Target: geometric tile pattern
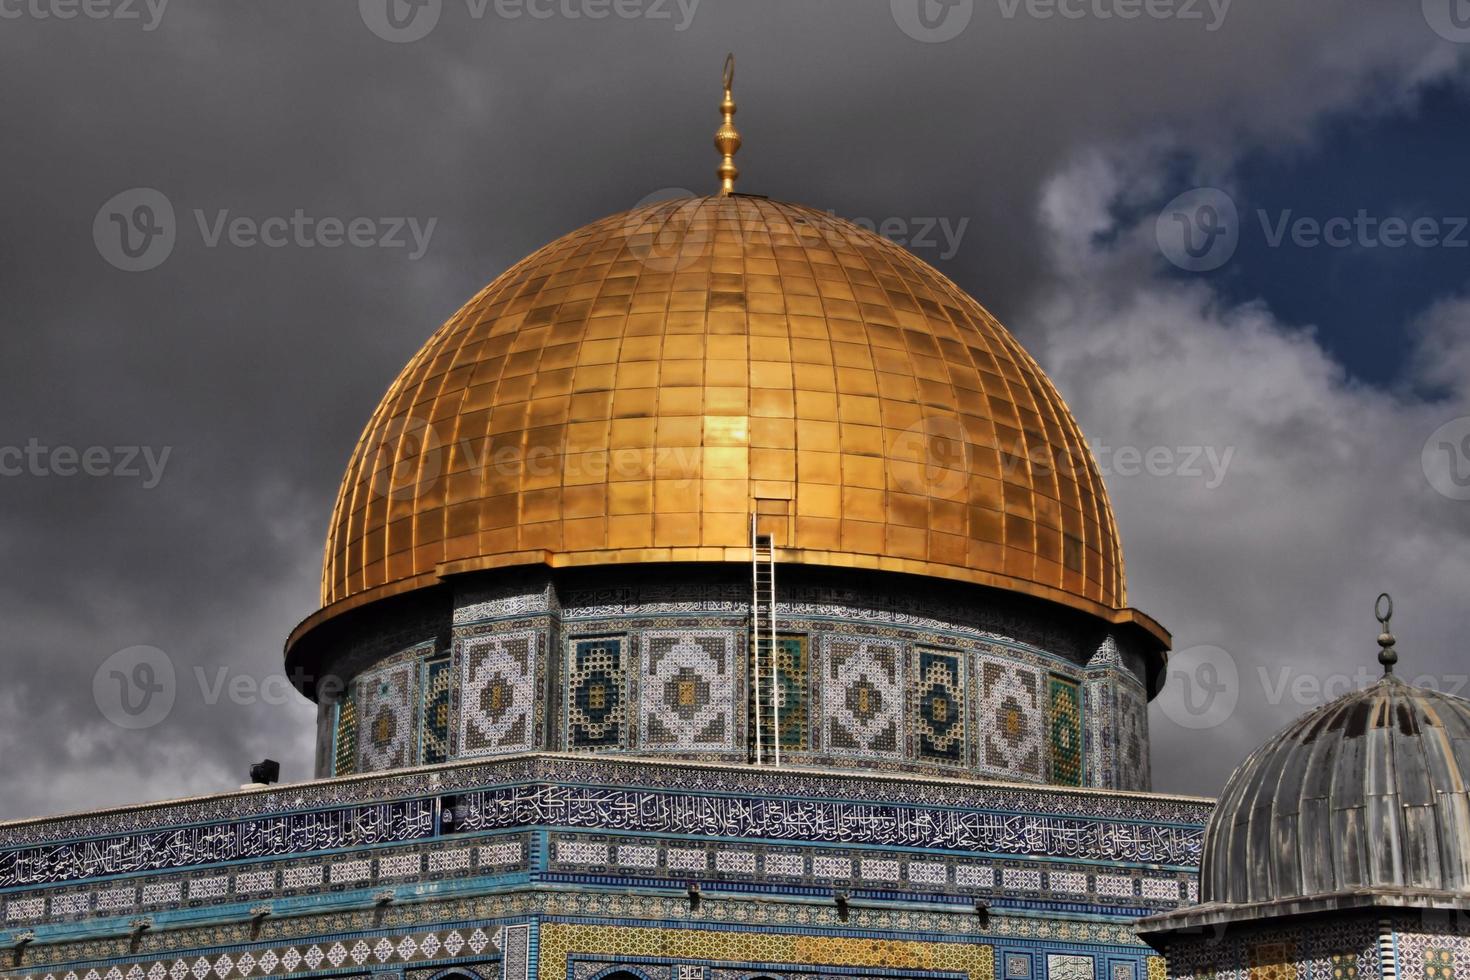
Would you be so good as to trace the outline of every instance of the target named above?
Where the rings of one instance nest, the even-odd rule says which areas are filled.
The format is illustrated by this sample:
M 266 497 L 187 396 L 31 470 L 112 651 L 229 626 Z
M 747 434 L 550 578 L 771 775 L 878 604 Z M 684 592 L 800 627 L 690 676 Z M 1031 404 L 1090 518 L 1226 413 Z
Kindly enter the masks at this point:
M 494 951 L 492 939 L 482 928 L 465 927 L 387 938 L 305 941 L 281 947 L 266 947 L 242 952 L 191 956 L 140 964 L 125 974 L 115 967 L 116 976 L 93 971 L 86 975 L 99 980 L 221 980 L 227 977 L 268 977 L 305 971 L 336 970 L 363 972 L 383 964 L 434 960 L 442 957 L 483 956 Z M 35 980 L 86 980 L 79 974 L 62 972 L 41 974 Z
M 1050 737 L 1049 754 L 1049 780 L 1052 784 L 1081 786 L 1083 777 L 1083 761 L 1082 719 L 1079 684 L 1075 681 L 1050 674 L 1048 678 L 1048 724 Z
M 734 748 L 734 634 L 728 631 L 694 630 L 645 632 L 640 691 L 641 706 L 640 745 L 651 748 L 689 750 L 730 750 Z
M 825 688 L 822 701 L 825 717 L 825 748 L 829 753 L 897 756 L 903 753 L 904 655 L 899 644 L 871 639 L 832 639 L 826 643 Z
M 614 637 L 572 640 L 568 666 L 566 694 L 568 708 L 567 745 L 572 748 L 601 748 L 622 746 L 626 735 L 625 670 L 622 639 Z
M 461 643 L 459 676 L 461 688 L 458 756 L 470 757 L 528 751 L 533 747 L 536 688 L 537 633 L 532 629 L 517 632 L 495 633 L 467 637 Z
M 988 658 L 979 661 L 981 672 L 981 690 L 979 710 L 979 768 L 990 774 L 1028 780 L 1039 780 L 1043 775 L 1042 707 L 1039 672 L 1023 665 Z
M 422 745 L 421 759 L 426 765 L 445 761 L 449 758 L 451 683 L 453 675 L 449 657 L 430 661 L 423 665 L 423 675 L 421 715 L 422 725 L 421 741 Z
M 995 980 L 995 947 L 965 937 L 964 941 L 929 942 L 789 933 L 695 929 L 666 929 L 647 926 L 545 923 L 541 926 L 539 944 L 540 977 L 568 977 L 568 957 L 574 952 L 579 956 L 598 954 L 615 960 L 640 957 L 740 963 L 786 963 L 794 965 L 818 965 L 828 968 L 827 977 L 879 977 L 886 970 L 903 970 L 911 976 L 959 975 L 974 980 Z M 763 971 L 742 971 L 742 976 L 769 976 Z
M 1296 952 L 1294 944 L 1286 942 L 1264 942 L 1253 945 L 1249 952 L 1249 980 L 1297 980 Z
M 918 674 L 916 680 L 916 725 L 918 736 L 917 752 L 920 758 L 952 763 L 963 763 L 965 759 L 965 702 L 960 657 L 954 653 L 924 650 L 918 652 Z
M 847 592 L 825 585 L 796 593 L 783 612 L 782 662 L 783 753 L 799 752 L 802 764 L 841 766 L 858 759 L 869 771 L 950 774 L 958 769 L 1016 782 L 1045 783 L 1049 772 L 1048 675 L 1083 680 L 1082 785 L 1130 789 L 1147 788 L 1147 772 L 1131 771 L 1125 760 L 1146 759 L 1146 702 L 1135 653 L 1060 628 L 1032 633 L 994 611 L 977 620 L 964 607 L 900 593 L 865 611 Z M 574 638 L 623 637 L 625 719 L 618 744 L 707 760 L 719 757 L 734 762 L 741 743 L 754 742 L 751 678 L 740 674 L 752 659 L 740 626 L 749 600 L 731 583 L 629 583 L 594 591 L 543 586 L 533 594 L 473 603 L 477 621 L 455 630 L 453 668 L 459 673 L 466 636 L 536 629 L 531 720 L 515 732 L 546 746 L 549 709 L 558 712 L 557 746 L 567 747 L 567 666 Z M 904 664 L 895 750 L 864 751 L 850 729 L 851 714 L 825 654 L 829 644 L 860 650 L 863 640 L 896 646 Z M 701 678 L 689 663 L 674 665 L 695 652 L 680 636 L 706 635 L 694 643 L 722 661 L 709 636 L 729 632 L 734 642 L 729 699 L 720 672 Z M 459 732 L 470 706 L 457 680 L 451 680 L 449 757 L 461 758 Z M 762 730 L 770 748 L 769 659 L 761 653 Z M 731 725 L 705 718 L 701 732 L 688 732 L 690 713 L 705 715 L 729 703 Z M 330 772 L 333 714 L 322 713 L 324 776 Z M 438 759 L 439 746 L 431 730 L 415 737 L 423 758 Z M 417 725 L 431 725 L 434 715 L 422 693 L 415 696 Z M 870 683 L 854 697 L 860 710 L 878 700 Z M 434 657 L 432 643 L 403 652 Z M 678 682 L 651 674 L 662 669 L 683 675 Z M 482 738 L 474 756 L 495 754 Z M 548 656 L 546 646 L 554 634 L 560 651 Z M 811 714 L 809 732 L 800 724 L 804 707 Z M 701 703 L 706 685 L 712 683 L 710 701 Z M 547 678 L 549 664 L 562 683 Z M 835 738 L 828 722 L 838 714 Z M 671 662 L 662 648 L 676 646 Z
M 501 980 L 528 980 L 530 968 L 530 926 L 525 924 L 505 926 L 501 931 L 498 943 L 502 951 L 502 963 Z
M 1425 948 L 1423 959 L 1423 980 L 1457 980 L 1454 950 L 1450 948 L 1441 946 Z M 1354 968 L 1353 978 L 1346 978 L 1352 980 L 1357 976 Z
M 414 763 L 414 692 L 418 666 L 416 662 L 403 662 L 384 669 L 361 674 L 355 684 L 360 729 L 358 761 L 358 771 L 369 772 L 408 766 Z
M 357 734 L 357 713 L 356 702 L 350 689 L 336 706 L 337 713 L 333 749 L 333 767 L 332 771 L 335 776 L 356 773 Z
M 1359 980 L 1359 965 L 1356 953 L 1334 953 L 1330 958 L 1332 980 Z M 1425 980 L 1454 980 L 1452 969 L 1448 974 L 1441 976 L 1431 976 L 1427 970 Z

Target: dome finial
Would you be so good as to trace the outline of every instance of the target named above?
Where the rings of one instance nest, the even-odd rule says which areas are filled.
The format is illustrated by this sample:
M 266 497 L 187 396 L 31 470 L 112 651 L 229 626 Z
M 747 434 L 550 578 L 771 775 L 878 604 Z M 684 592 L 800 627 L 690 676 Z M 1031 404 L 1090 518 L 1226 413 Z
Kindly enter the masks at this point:
M 720 108 L 724 121 L 715 134 L 714 141 L 715 148 L 722 154 L 722 161 L 716 173 L 721 181 L 720 195 L 727 196 L 734 194 L 734 183 L 739 174 L 733 158 L 741 145 L 741 137 L 734 127 L 733 118 L 736 108 L 732 93 L 735 61 L 733 53 L 729 53 L 725 61 L 723 75 L 724 96 Z
M 1393 611 L 1393 600 L 1387 592 L 1380 594 L 1375 603 L 1375 617 L 1381 625 L 1381 632 L 1377 639 L 1380 650 L 1378 660 L 1384 666 L 1384 677 L 1391 675 L 1398 658 L 1395 648 L 1395 639 L 1390 630 L 1390 622 Z

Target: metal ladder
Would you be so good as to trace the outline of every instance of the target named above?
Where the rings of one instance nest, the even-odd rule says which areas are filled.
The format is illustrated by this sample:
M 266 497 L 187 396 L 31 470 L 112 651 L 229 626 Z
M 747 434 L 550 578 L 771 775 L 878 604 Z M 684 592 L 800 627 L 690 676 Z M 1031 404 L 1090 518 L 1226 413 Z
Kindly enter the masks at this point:
M 752 586 L 751 622 L 752 626 L 752 674 L 755 732 L 755 761 L 757 765 L 765 764 L 766 749 L 769 744 L 774 766 L 780 766 L 780 744 L 779 729 L 780 707 L 776 642 L 775 575 L 774 544 L 772 535 L 758 533 L 756 514 L 751 516 Z M 762 683 L 763 673 L 767 680 Z

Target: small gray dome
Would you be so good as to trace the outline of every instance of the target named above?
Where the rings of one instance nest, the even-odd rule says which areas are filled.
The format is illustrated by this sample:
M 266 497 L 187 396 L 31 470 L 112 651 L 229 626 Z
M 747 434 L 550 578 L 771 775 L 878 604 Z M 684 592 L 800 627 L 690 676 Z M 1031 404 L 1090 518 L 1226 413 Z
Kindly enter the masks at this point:
M 1364 690 L 1354 692 L 1312 711 L 1255 751 L 1232 775 L 1206 830 L 1201 876 L 1201 900 L 1205 903 L 1257 903 L 1370 889 L 1470 893 L 1470 700 L 1408 685 L 1390 675 Z

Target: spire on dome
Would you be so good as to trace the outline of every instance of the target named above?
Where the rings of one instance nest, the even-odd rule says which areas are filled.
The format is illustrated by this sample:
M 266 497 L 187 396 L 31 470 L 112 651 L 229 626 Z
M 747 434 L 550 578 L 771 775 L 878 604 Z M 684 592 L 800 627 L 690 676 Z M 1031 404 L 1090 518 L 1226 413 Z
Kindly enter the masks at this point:
M 1378 655 L 1379 662 L 1383 665 L 1385 677 L 1391 675 L 1398 658 L 1395 648 L 1395 639 L 1390 629 L 1390 622 L 1393 611 L 1392 597 L 1386 592 L 1380 594 L 1375 603 L 1375 617 L 1381 625 L 1381 631 L 1377 641 L 1381 649 Z
M 741 138 L 734 126 L 733 119 L 736 108 L 732 93 L 734 74 L 734 56 L 731 52 L 726 58 L 723 74 L 724 97 L 720 107 L 724 120 L 714 136 L 714 146 L 722 155 L 722 161 L 716 175 L 721 179 L 720 196 L 731 196 L 734 192 L 734 184 L 739 174 L 733 158 L 741 145 Z

